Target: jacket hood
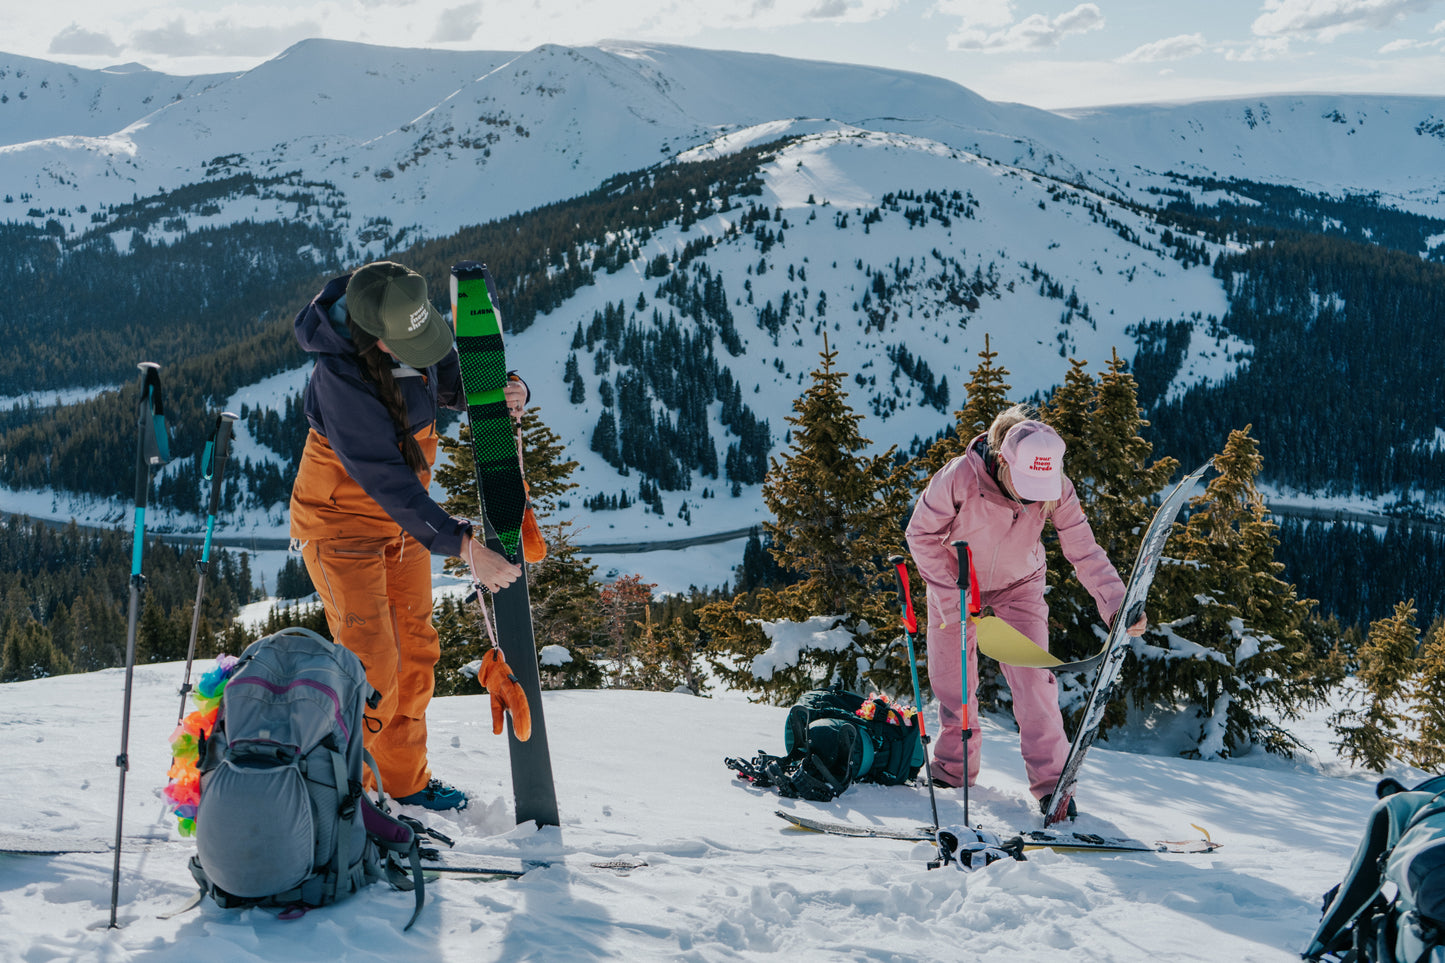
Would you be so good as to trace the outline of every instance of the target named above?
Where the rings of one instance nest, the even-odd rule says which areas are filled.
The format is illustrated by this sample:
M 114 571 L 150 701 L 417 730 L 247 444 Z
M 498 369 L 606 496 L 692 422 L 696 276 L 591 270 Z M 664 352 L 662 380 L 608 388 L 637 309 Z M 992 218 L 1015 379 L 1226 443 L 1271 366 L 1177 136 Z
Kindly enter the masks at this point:
M 351 338 L 336 327 L 330 319 L 330 310 L 344 295 L 350 278 L 349 274 L 329 280 L 320 293 L 297 315 L 294 324 L 297 339 L 304 351 L 313 353 L 351 355 L 356 353 L 356 348 Z

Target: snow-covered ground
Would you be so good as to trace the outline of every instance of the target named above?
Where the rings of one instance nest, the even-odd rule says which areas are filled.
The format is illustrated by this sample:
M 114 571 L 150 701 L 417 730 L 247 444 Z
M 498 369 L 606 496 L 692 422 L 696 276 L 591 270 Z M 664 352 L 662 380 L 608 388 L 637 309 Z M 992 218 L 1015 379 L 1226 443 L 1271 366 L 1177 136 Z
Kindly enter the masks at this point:
M 9 961 L 380 960 L 885 960 L 1292 961 L 1313 931 L 1322 893 L 1342 876 L 1373 798 L 1373 776 L 1335 760 L 1321 715 L 1295 727 L 1314 750 L 1293 762 L 1249 757 L 1233 762 L 1203 762 L 1095 747 L 1083 772 L 1079 829 L 1157 839 L 1196 837 L 1203 826 L 1224 846 L 1212 855 L 1066 855 L 1042 851 L 971 874 L 925 868 L 929 844 L 819 836 L 791 830 L 772 813 L 777 807 L 864 823 L 910 826 L 930 821 L 928 796 L 923 788 L 858 786 L 829 805 L 784 800 L 735 780 L 722 759 L 781 749 L 784 711 L 725 693 L 713 698 L 631 691 L 557 691 L 543 697 L 563 825 L 545 829 L 513 825 L 506 742 L 491 732 L 487 696 L 437 699 L 429 713 L 433 770 L 471 793 L 473 806 L 461 814 L 427 819 L 467 853 L 552 860 L 553 865 L 504 883 L 448 878 L 428 886 L 426 907 L 412 932 L 402 933 L 413 899 L 380 883 L 335 906 L 286 922 L 267 910 L 225 911 L 210 903 L 169 920 L 157 916 L 184 903 L 195 888 L 185 867 L 194 844 L 182 841 L 123 851 L 118 929 L 108 929 L 113 854 L 0 857 L 0 959 Z M 0 800 L 6 829 L 108 839 L 114 831 L 123 670 L 0 685 Z M 183 667 L 172 663 L 136 669 L 125 833 L 175 837 L 162 800 Z M 973 822 L 1004 829 L 1036 826 L 1014 734 L 1005 720 L 986 720 L 982 728 L 983 775 L 970 797 Z M 937 800 L 944 825 L 962 823 L 961 792 L 941 789 Z M 592 860 L 626 856 L 648 863 L 627 875 L 591 868 Z

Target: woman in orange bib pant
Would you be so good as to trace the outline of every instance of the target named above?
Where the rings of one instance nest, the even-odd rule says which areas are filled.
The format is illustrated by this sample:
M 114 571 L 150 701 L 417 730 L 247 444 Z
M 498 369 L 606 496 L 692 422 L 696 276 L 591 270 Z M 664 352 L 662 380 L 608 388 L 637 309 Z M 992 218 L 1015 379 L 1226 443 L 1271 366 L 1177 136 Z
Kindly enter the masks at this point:
M 431 620 L 431 554 L 466 558 L 477 582 L 494 591 L 514 582 L 521 570 L 472 537 L 473 522 L 449 514 L 427 494 L 437 448 L 436 407 L 466 408 L 452 330 L 429 302 L 425 279 L 401 265 L 382 260 L 330 281 L 294 321 L 297 338 L 315 360 L 304 399 L 310 429 L 290 501 L 290 531 L 322 602 L 333 638 L 358 655 L 381 702 L 367 714 L 366 747 L 375 760 L 384 790 L 400 802 L 440 810 L 465 808 L 467 795 L 430 775 L 425 712 L 432 696 L 440 642 Z M 507 387 L 507 404 L 519 418 L 528 393 L 518 380 Z

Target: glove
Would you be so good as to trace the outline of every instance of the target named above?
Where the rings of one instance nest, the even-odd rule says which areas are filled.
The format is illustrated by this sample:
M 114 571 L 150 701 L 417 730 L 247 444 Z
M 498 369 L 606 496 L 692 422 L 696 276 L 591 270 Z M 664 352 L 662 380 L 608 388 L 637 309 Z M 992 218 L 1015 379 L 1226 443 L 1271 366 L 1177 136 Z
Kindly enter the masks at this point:
M 525 560 L 530 564 L 535 564 L 546 558 L 547 552 L 547 546 L 541 532 L 530 502 L 525 509 L 521 527 L 523 551 Z
M 509 667 L 496 648 L 492 648 L 483 656 L 477 677 L 478 681 L 490 694 L 494 734 L 500 734 L 503 730 L 503 711 L 511 712 L 514 733 L 519 741 L 527 741 L 531 734 L 530 710 L 526 696 Z

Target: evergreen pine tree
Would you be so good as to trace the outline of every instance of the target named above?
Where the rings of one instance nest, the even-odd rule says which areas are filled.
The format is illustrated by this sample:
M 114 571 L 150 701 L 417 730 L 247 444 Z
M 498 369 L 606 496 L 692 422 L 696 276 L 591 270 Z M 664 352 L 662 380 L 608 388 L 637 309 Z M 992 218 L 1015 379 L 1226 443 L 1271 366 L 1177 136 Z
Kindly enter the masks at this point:
M 679 618 L 664 623 L 654 619 L 650 607 L 632 644 L 634 658 L 629 664 L 624 684 L 631 688 L 659 691 L 673 691 L 684 688 L 694 694 L 703 694 L 707 687 L 697 648 L 697 633 L 688 629 Z
M 54 647 L 49 629 L 33 619 L 24 619 L 13 622 L 5 637 L 0 663 L 0 682 L 19 681 L 46 678 L 71 672 L 72 667 L 68 659 Z
M 1397 603 L 1392 616 L 1372 622 L 1367 640 L 1357 653 L 1361 706 L 1341 710 L 1330 722 L 1340 738 L 1337 747 L 1348 759 L 1381 773 L 1393 757 L 1404 755 L 1399 723 L 1405 696 L 1409 690 L 1415 668 L 1414 659 L 1419 633 L 1415 620 L 1417 612 L 1412 600 Z
M 599 599 L 599 587 L 595 580 L 596 567 L 586 559 L 578 557 L 572 533 L 575 523 L 569 519 L 541 525 L 548 548 L 546 559 L 528 566 L 529 587 L 531 591 L 534 639 L 540 655 L 546 656 L 548 647 L 565 647 L 570 658 L 558 668 L 542 673 L 547 685 L 573 688 L 595 688 L 602 684 L 603 673 L 597 663 L 602 656 L 603 622 Z M 543 657 L 544 664 L 553 661 Z
M 297 556 L 288 556 L 282 567 L 278 572 L 276 582 L 276 597 L 284 599 L 298 599 L 311 595 L 315 590 L 308 571 L 302 561 Z
M 539 652 L 548 645 L 566 645 L 574 658 L 567 677 L 576 680 L 593 679 L 584 650 L 592 644 L 601 622 L 597 613 L 597 590 L 592 578 L 596 568 L 578 557 L 570 538 L 571 521 L 554 518 L 565 506 L 562 496 L 578 485 L 569 479 L 579 463 L 566 457 L 560 437 L 541 421 L 535 410 L 529 409 L 522 418 L 524 472 L 529 486 L 529 498 L 548 549 L 546 559 L 528 566 L 528 585 L 533 617 L 534 642 Z M 433 614 L 443 650 L 436 670 L 438 695 L 474 691 L 474 686 L 456 671 L 482 654 L 488 637 L 475 605 L 444 602 Z M 445 457 L 439 460 L 434 474 L 449 496 L 442 506 L 453 514 L 480 520 L 481 512 L 470 442 L 470 426 L 462 425 L 457 441 L 443 436 L 439 443 Z M 448 559 L 447 569 L 460 576 L 466 574 L 463 562 Z
M 1062 385 L 1056 388 L 1042 410 L 1043 419 L 1057 431 L 1066 444 L 1067 473 L 1079 491 L 1081 500 L 1092 491 L 1086 487 L 1091 481 L 1074 466 L 1088 455 L 1082 450 L 1089 433 L 1089 420 L 1097 402 L 1098 384 L 1087 368 L 1088 360 L 1070 359 L 1070 368 Z
M 143 600 L 136 637 L 136 664 L 145 664 L 175 661 L 185 658 L 188 644 L 190 619 L 188 611 L 177 609 L 178 613 L 184 615 L 184 628 L 180 623 L 180 619 L 170 616 L 157 599 Z
M 1418 669 L 1411 686 L 1412 709 L 1416 725 L 1416 734 L 1411 747 L 1411 761 L 1417 767 L 1434 772 L 1445 770 L 1445 619 L 1437 619 L 1426 634 L 1418 659 Z
M 981 360 L 965 387 L 966 401 L 963 408 L 955 412 L 956 428 L 954 435 L 946 434 L 933 444 L 913 466 L 917 491 L 921 491 L 930 477 L 951 460 L 963 453 L 968 442 L 988 428 L 997 414 L 1008 407 L 1007 396 L 1011 386 L 1005 380 L 1010 371 L 993 365 L 998 353 L 991 350 L 989 336 L 985 334 L 983 350 L 977 354 Z
M 909 500 L 906 472 L 894 466 L 894 449 L 872 457 L 863 454 L 871 442 L 859 432 L 860 417 L 851 409 L 842 386 L 846 375 L 834 368 L 835 354 L 824 339 L 821 366 L 813 371 L 809 389 L 794 403 L 790 447 L 782 457 L 773 459 L 761 491 L 774 519 L 764 525 L 771 538 L 771 552 L 781 567 L 798 578 L 792 584 L 704 607 L 698 614 L 708 638 L 709 660 L 727 683 L 786 704 L 813 687 L 837 681 L 850 688 L 870 687 L 901 694 L 908 692 L 910 675 L 900 635 L 884 628 L 896 623 L 896 595 L 892 572 L 881 562 L 904 548 L 900 524 Z M 766 678 L 754 674 L 752 660 L 770 647 L 762 623 L 771 623 L 771 631 L 793 633 L 805 623 L 822 629 L 827 639 L 820 647 L 802 646 L 788 665 L 774 666 Z
M 1173 457 L 1150 462 L 1153 446 L 1141 436 L 1148 424 L 1138 407 L 1136 384 L 1115 352 L 1107 372 L 1096 382 L 1083 371 L 1084 361 L 1073 361 L 1065 382 L 1043 412 L 1043 419 L 1057 430 L 1066 443 L 1065 473 L 1073 484 L 1096 540 L 1125 579 L 1138 553 L 1139 541 L 1154 513 L 1157 501 L 1179 464 Z M 1075 576 L 1050 529 L 1047 538 L 1051 650 L 1064 659 L 1079 658 L 1097 651 L 1107 630 L 1100 622 L 1096 603 Z
M 1302 707 L 1322 699 L 1323 685 L 1303 626 L 1314 602 L 1297 598 L 1294 587 L 1278 578 L 1283 566 L 1274 560 L 1278 531 L 1254 483 L 1262 463 L 1248 426 L 1231 433 L 1224 450 L 1214 461 L 1219 473 L 1195 501 L 1186 525 L 1177 524 L 1166 553 L 1184 564 L 1161 564 L 1151 598 L 1151 646 L 1140 646 L 1139 682 L 1130 693 L 1136 706 L 1163 712 L 1182 711 L 1198 720 L 1194 743 L 1204 759 L 1239 755 L 1258 743 L 1268 751 L 1290 755 L 1298 741 L 1273 720 L 1295 718 Z

